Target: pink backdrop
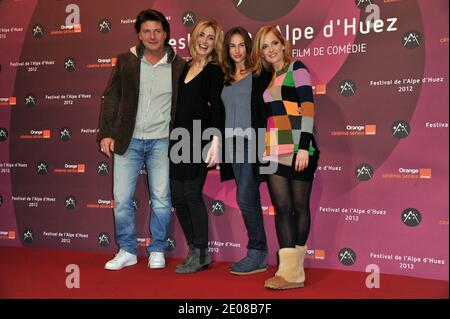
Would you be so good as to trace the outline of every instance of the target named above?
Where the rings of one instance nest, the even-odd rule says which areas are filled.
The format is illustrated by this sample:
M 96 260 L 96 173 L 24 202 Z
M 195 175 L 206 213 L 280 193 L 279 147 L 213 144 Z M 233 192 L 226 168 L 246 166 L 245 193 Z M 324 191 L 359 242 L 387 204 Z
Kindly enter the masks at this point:
M 309 66 L 315 87 L 317 140 L 321 149 L 321 156 L 311 198 L 312 222 L 306 266 L 364 271 L 368 265 L 375 264 L 385 273 L 448 280 L 448 42 L 448 0 L 368 1 L 292 0 L 280 2 L 248 0 L 192 1 L 185 0 L 145 1 L 71 1 L 23 1 L 3 0 L 0 6 L 0 245 L 50 247 L 115 253 L 117 247 L 114 241 L 111 162 L 97 151 L 96 133 L 101 95 L 114 63 L 114 57 L 135 44 L 134 19 L 140 10 L 151 7 L 163 11 L 171 24 L 173 45 L 182 57 L 189 55 L 186 46 L 193 22 L 213 17 L 221 23 L 225 31 L 236 25 L 246 27 L 252 35 L 264 24 L 276 24 L 293 44 L 293 54 Z M 245 255 L 247 242 L 245 229 L 235 197 L 234 182 L 220 183 L 218 171 L 212 171 L 203 190 L 210 214 L 210 252 L 215 260 L 235 261 Z M 141 175 L 135 197 L 140 253 L 145 254 L 145 245 L 151 240 L 148 229 L 150 214 L 145 178 Z M 274 216 L 266 185 L 260 188 L 271 263 L 276 263 L 277 241 L 274 226 Z M 170 231 L 170 256 L 182 257 L 187 249 L 175 215 Z M 369 30 L 365 22 L 376 20 Z

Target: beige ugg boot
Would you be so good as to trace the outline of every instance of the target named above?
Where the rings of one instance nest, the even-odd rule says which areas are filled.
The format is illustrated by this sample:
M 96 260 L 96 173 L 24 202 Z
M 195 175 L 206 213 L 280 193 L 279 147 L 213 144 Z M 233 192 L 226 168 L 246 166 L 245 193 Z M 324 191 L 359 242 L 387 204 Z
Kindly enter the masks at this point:
M 296 248 L 284 248 L 279 250 L 279 264 L 278 269 L 274 277 L 267 279 L 264 286 L 267 288 L 276 289 L 284 289 L 299 288 L 304 286 L 304 275 L 303 266 L 301 270 L 299 265 L 301 250 Z M 304 253 L 303 256 L 304 259 Z
M 299 259 L 300 277 L 299 275 L 301 282 L 303 282 L 304 283 L 306 278 L 305 277 L 304 265 L 304 261 L 307 250 L 307 246 L 300 246 L 296 245 L 296 248 L 299 252 Z

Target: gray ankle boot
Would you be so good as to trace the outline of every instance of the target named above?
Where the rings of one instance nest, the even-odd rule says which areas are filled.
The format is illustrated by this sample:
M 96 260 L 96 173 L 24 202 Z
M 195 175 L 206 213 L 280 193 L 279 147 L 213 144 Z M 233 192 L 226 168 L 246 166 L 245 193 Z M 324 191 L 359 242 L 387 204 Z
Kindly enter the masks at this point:
M 208 253 L 208 249 L 202 249 L 194 247 L 193 253 L 190 259 L 184 264 L 180 265 L 176 268 L 175 272 L 181 274 L 193 273 L 198 272 L 198 271 L 207 269 L 211 261 L 211 259 Z
M 189 250 L 187 256 L 183 261 L 182 263 L 177 265 L 176 268 L 177 269 L 188 262 L 189 262 L 189 261 L 192 257 L 193 256 L 194 248 L 195 248 L 193 244 L 190 244 L 189 246 Z

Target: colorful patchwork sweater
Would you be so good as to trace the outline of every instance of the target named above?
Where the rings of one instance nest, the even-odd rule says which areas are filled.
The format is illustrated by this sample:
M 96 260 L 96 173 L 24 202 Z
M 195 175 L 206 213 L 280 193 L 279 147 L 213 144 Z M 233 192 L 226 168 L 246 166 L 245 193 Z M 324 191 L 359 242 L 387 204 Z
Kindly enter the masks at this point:
M 294 61 L 284 69 L 276 72 L 273 80 L 269 86 L 264 92 L 264 98 L 267 115 L 265 160 L 275 161 L 287 165 L 291 165 L 294 154 L 300 149 L 308 150 L 310 155 L 313 155 L 315 150 L 312 144 L 315 112 L 314 107 L 313 94 L 310 75 L 305 65 L 299 61 Z

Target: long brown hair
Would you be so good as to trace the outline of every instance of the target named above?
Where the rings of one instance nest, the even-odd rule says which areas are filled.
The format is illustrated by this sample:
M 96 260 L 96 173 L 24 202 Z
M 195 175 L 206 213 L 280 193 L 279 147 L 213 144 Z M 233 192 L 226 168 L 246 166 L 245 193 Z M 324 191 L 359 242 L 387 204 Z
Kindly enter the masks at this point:
M 252 41 L 248 33 L 245 29 L 240 26 L 238 26 L 229 30 L 226 34 L 224 38 L 223 53 L 223 61 L 222 68 L 225 75 L 224 83 L 228 85 L 233 82 L 236 71 L 236 64 L 232 59 L 229 52 L 230 48 L 230 42 L 233 35 L 240 35 L 244 40 L 245 47 L 246 51 L 245 64 L 245 71 L 251 70 L 253 67 L 253 62 L 251 53 L 252 51 Z
M 212 61 L 221 66 L 222 60 L 222 54 L 223 50 L 222 48 L 223 40 L 223 36 L 222 29 L 219 23 L 214 20 L 203 20 L 197 24 L 192 32 L 189 42 L 189 51 L 193 61 L 198 58 L 197 53 L 195 49 L 195 43 L 200 34 L 205 28 L 210 27 L 215 31 L 215 35 L 214 46 L 212 53 L 208 57 L 206 63 Z
M 285 47 L 283 58 L 285 65 L 289 64 L 293 59 L 291 55 L 290 44 L 286 39 L 276 27 L 272 25 L 268 25 L 260 28 L 257 33 L 254 39 L 252 53 L 252 58 L 255 64 L 254 69 L 257 75 L 261 74 L 263 68 L 269 71 L 274 72 L 273 67 L 263 58 L 262 49 L 263 45 L 263 41 L 266 35 L 270 32 L 274 34 Z

